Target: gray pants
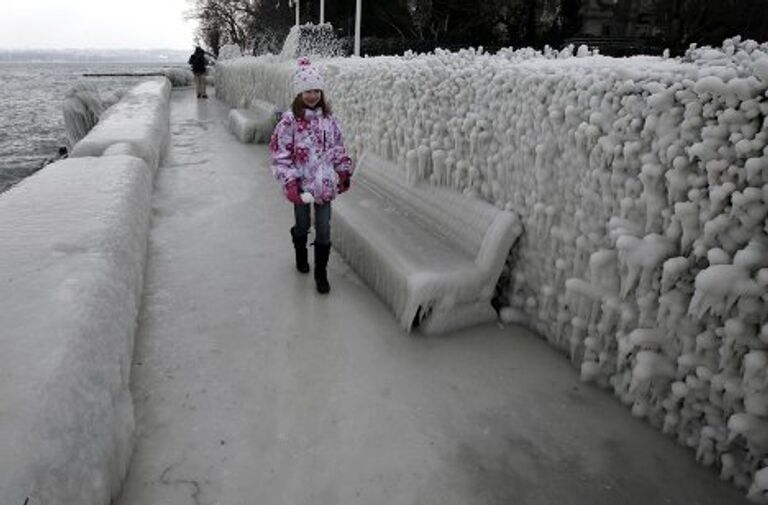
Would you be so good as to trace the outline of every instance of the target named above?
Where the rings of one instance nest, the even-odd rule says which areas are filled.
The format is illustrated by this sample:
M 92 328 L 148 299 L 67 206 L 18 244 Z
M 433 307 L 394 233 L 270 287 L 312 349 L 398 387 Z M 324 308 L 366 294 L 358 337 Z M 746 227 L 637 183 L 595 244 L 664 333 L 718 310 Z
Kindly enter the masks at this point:
M 196 89 L 197 97 L 200 97 L 207 94 L 206 89 L 206 74 L 194 74 L 194 80 Z
M 323 204 L 313 204 L 315 211 L 315 231 L 316 235 L 315 242 L 318 244 L 329 244 L 331 241 L 330 229 L 331 213 L 331 202 Z M 311 224 L 311 204 L 294 204 L 294 213 L 296 225 L 295 228 L 295 238 L 301 240 L 306 240 Z

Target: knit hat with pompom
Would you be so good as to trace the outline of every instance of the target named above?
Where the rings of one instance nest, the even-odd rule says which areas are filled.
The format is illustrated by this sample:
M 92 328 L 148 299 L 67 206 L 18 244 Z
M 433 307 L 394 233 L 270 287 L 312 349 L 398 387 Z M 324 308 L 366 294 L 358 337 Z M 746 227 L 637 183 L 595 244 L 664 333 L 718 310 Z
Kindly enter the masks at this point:
M 324 86 L 323 80 L 317 67 L 313 66 L 308 58 L 303 57 L 298 60 L 298 67 L 294 75 L 293 80 L 294 96 L 306 91 L 315 89 L 322 90 Z

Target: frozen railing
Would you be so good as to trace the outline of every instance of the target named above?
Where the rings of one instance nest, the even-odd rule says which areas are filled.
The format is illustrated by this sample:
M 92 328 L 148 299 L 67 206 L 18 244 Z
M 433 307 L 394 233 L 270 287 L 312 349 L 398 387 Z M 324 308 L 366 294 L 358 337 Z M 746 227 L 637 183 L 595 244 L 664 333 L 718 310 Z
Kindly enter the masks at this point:
M 169 82 L 164 80 L 141 84 L 107 112 L 95 128 L 76 146 L 72 157 L 48 165 L 1 195 L 0 207 L 0 275 L 5 280 L 0 286 L 4 320 L 0 349 L 2 419 L 0 437 L 0 504 L 46 503 L 89 505 L 109 503 L 116 498 L 126 473 L 132 450 L 135 423 L 129 386 L 131 357 L 145 269 L 154 172 L 169 140 Z
M 0 289 L 4 318 L 0 345 L 2 416 L 0 440 L 0 504 L 32 504 L 93 505 L 110 503 L 116 496 L 129 465 L 134 429 L 133 405 L 129 385 L 132 350 L 145 266 L 152 193 L 152 170 L 140 159 L 129 156 L 69 158 L 49 165 L 10 189 L 0 199 L 0 274 L 3 279 Z
M 407 184 L 404 173 L 388 161 L 368 153 L 361 157 L 354 179 L 355 189 L 335 202 L 333 237 L 334 245 L 356 271 L 393 310 L 401 326 L 409 330 L 417 325 L 423 333 L 438 333 L 494 320 L 497 316 L 490 302 L 510 248 L 523 231 L 516 214 L 501 210 L 479 199 L 459 194 L 449 189 L 420 184 Z

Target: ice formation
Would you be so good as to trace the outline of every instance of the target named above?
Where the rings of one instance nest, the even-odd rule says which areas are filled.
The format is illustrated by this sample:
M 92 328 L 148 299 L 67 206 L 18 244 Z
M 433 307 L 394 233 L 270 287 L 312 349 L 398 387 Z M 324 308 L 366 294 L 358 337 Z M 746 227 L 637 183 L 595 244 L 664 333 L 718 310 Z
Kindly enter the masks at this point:
M 243 53 L 239 46 L 235 44 L 226 44 L 219 49 L 218 60 L 222 61 L 242 57 Z
M 280 58 L 292 60 L 300 56 L 311 56 L 326 57 L 341 56 L 345 53 L 343 41 L 336 37 L 333 27 L 330 23 L 318 24 L 307 23 L 303 25 L 295 25 L 291 28 L 280 53 Z
M 768 453 L 762 443 L 765 382 L 754 370 L 768 344 L 768 267 L 766 263 L 768 194 L 768 45 L 734 38 L 717 48 L 692 48 L 681 58 L 658 57 L 608 58 L 575 48 L 542 51 L 505 49 L 491 56 L 478 49 L 396 57 L 329 59 L 318 61 L 326 78 L 328 95 L 342 124 L 349 149 L 357 157 L 366 150 L 395 161 L 412 181 L 424 181 L 478 197 L 522 216 L 526 229 L 506 276 L 507 319 L 528 322 L 557 347 L 567 351 L 584 378 L 611 388 L 633 411 L 695 451 L 698 461 L 715 466 L 739 487 L 762 489 Z M 290 101 L 290 79 L 294 62 L 268 56 L 228 61 L 221 70 L 224 79 L 218 91 L 233 107 L 257 97 L 285 108 Z
M 154 170 L 158 167 L 167 148 L 169 140 L 169 100 L 171 88 L 170 82 L 166 79 L 141 83 L 133 88 L 117 103 L 108 109 L 94 128 L 74 146 L 71 153 L 71 157 L 92 156 L 100 156 L 110 149 L 112 154 L 128 154 L 141 158 Z
M 334 203 L 333 243 L 354 269 L 393 310 L 401 326 L 407 330 L 417 325 L 423 333 L 444 332 L 495 319 L 491 298 L 510 249 L 522 230 L 519 220 L 513 213 L 501 210 L 478 199 L 469 199 L 449 190 L 427 185 L 409 185 L 406 178 L 393 164 L 368 152 L 359 162 L 355 175 L 357 190 Z
M 173 87 L 182 87 L 191 86 L 193 83 L 193 74 L 190 69 L 184 68 L 176 68 L 173 67 L 169 68 L 165 68 L 163 72 L 170 82 Z
M 169 82 L 165 80 L 140 84 L 104 114 L 102 122 L 81 141 L 85 151 L 98 151 L 99 156 L 72 157 L 49 165 L 3 194 L 0 204 L 0 273 L 5 281 L 0 288 L 3 310 L 3 331 L 0 337 L 0 353 L 4 365 L 0 393 L 4 405 L 0 442 L 0 503 L 104 504 L 117 498 L 133 450 L 133 406 L 129 385 L 134 333 L 138 316 L 145 264 L 155 166 L 145 161 L 158 162 L 169 139 Z
M 262 100 L 254 99 L 249 104 L 247 109 L 231 109 L 228 116 L 228 121 L 227 125 L 229 129 L 241 142 L 250 143 L 265 143 L 269 142 L 270 137 L 279 116 L 279 111 L 274 105 Z
M 129 387 L 134 332 L 138 315 L 151 210 L 152 170 L 140 159 L 128 156 L 107 156 L 99 158 L 72 158 L 49 165 L 5 193 L 0 200 L 0 233 L 4 237 L 0 265 L 3 281 L 3 326 L 0 348 L 3 364 L 3 379 L 0 383 L 0 397 L 3 403 L 0 436 L 0 503 L 107 504 L 117 496 L 133 450 L 133 404 Z
M 70 146 L 74 145 L 88 133 L 98 122 L 100 117 L 111 104 L 102 99 L 96 86 L 84 80 L 80 80 L 74 84 L 68 92 L 64 100 L 63 113 L 65 128 Z

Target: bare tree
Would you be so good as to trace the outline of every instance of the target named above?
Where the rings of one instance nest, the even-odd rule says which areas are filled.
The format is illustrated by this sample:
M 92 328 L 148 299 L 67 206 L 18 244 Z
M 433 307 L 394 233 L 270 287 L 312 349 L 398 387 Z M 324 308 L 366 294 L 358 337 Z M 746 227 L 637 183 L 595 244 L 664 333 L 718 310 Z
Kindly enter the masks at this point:
M 217 54 L 220 47 L 226 44 L 237 44 L 241 49 L 245 49 L 247 42 L 247 32 L 248 20 L 250 16 L 251 2 L 247 0 L 194 0 L 194 6 L 189 16 L 199 20 L 198 35 L 213 53 Z
M 189 0 L 193 8 L 186 16 L 199 21 L 197 36 L 216 55 L 220 46 L 227 44 L 236 44 L 243 52 L 256 50 L 256 47 L 274 49 L 274 41 L 284 38 L 290 24 L 290 10 L 286 1 L 274 0 Z

